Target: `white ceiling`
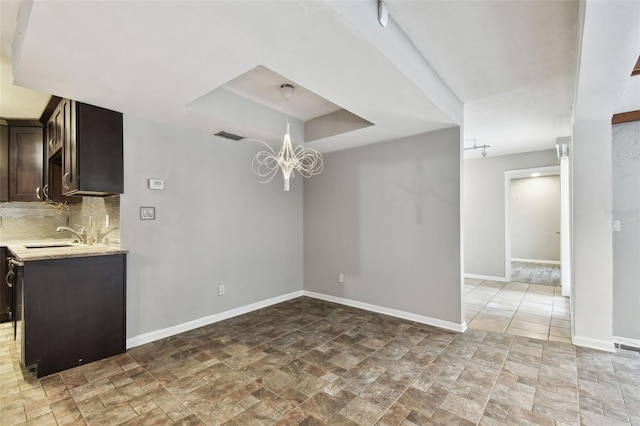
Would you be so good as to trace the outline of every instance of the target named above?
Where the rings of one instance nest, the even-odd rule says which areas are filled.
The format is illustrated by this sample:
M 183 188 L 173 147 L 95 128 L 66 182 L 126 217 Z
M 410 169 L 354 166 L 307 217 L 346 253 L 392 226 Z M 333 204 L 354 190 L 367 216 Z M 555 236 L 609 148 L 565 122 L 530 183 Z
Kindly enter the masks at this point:
M 375 0 L 353 2 L 296 1 L 108 2 L 35 2 L 18 39 L 16 83 L 33 89 L 212 133 L 222 130 L 268 140 L 281 140 L 282 119 L 260 116 L 245 100 L 264 103 L 277 110 L 277 88 L 256 87 L 253 80 L 231 88 L 206 110 L 189 107 L 200 98 L 261 65 L 327 100 L 326 108 L 338 105 L 375 124 L 370 127 L 309 143 L 324 152 L 409 136 L 458 124 L 464 102 L 464 145 L 491 145 L 488 156 L 553 148 L 557 137 L 569 135 L 576 77 L 578 1 L 388 1 L 391 20 L 384 29 L 376 21 L 377 5 Z M 3 28 L 2 51 L 10 44 L 5 34 L 7 15 L 16 16 L 15 1 L 0 1 Z
M 39 118 L 50 99 L 50 94 L 24 88 L 13 84 L 13 76 L 11 56 L 11 44 L 15 31 L 19 6 L 21 2 L 13 0 L 2 0 L 0 3 L 0 117 L 12 119 L 28 119 Z
M 59 2 L 36 1 L 18 32 L 22 35 L 14 43 L 14 60 L 16 84 L 116 110 L 196 128 L 211 134 L 221 130 L 266 140 L 281 141 L 284 119 L 270 123 L 242 108 L 243 102 L 227 95 L 226 102 L 210 114 L 188 107 L 191 103 L 257 66 L 261 65 L 299 84 L 337 105 L 375 124 L 368 128 L 315 141 L 308 145 L 327 151 L 393 139 L 453 126 L 457 123 L 446 114 L 402 72 L 398 65 L 386 57 L 327 2 L 215 1 L 203 2 Z M 370 26 L 382 29 L 374 18 Z
M 240 96 L 281 112 L 286 112 L 287 108 L 290 115 L 304 121 L 319 117 L 337 111 L 341 108 L 294 82 L 269 70 L 263 66 L 259 66 L 229 81 L 222 87 Z M 284 96 L 280 88 L 281 84 L 288 84 L 294 87 L 293 95 L 286 107 Z
M 553 148 L 557 137 L 571 135 L 571 107 L 573 102 L 577 57 L 577 27 L 578 1 L 417 1 L 391 1 L 389 5 L 390 13 L 414 42 L 419 50 L 465 104 L 465 146 L 472 146 L 475 139 L 478 145 L 490 144 L 489 155 L 494 155 Z

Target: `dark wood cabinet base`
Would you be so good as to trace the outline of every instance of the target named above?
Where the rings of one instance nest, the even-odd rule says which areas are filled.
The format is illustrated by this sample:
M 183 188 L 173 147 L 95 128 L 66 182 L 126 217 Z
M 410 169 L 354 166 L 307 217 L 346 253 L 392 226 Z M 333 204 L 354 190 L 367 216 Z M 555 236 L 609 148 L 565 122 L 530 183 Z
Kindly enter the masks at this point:
M 0 247 L 0 323 L 11 321 L 12 317 L 11 313 L 13 308 L 13 292 L 11 287 L 9 287 L 6 281 L 8 271 L 7 266 L 7 251 L 5 247 Z
M 36 365 L 38 377 L 125 352 L 126 272 L 126 255 L 99 256 L 24 262 L 21 290 L 19 306 L 22 310 L 22 361 L 26 366 Z

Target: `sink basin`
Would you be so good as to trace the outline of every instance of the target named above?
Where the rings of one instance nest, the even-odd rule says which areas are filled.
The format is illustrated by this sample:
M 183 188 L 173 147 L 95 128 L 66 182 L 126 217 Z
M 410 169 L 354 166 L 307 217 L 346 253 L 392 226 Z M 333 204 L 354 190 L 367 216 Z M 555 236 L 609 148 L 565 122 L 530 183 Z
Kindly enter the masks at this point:
M 74 245 L 70 243 L 43 243 L 39 244 L 34 244 L 24 245 L 25 248 L 30 249 L 54 248 L 73 247 L 74 247 Z

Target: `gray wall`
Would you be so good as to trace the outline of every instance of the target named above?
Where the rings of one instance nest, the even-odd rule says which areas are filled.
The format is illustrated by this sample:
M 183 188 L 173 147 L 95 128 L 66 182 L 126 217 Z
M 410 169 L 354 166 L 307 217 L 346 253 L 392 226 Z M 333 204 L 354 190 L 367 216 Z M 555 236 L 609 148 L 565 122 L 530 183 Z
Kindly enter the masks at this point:
M 464 222 L 464 270 L 465 274 L 471 274 L 495 277 L 505 277 L 505 176 L 504 171 L 558 165 L 556 150 L 546 150 L 521 154 L 482 158 L 464 161 L 464 193 L 463 200 Z
M 125 115 L 124 127 L 125 193 L 121 198 L 122 247 L 128 249 L 127 338 L 132 337 L 302 289 L 302 185 L 300 176 L 292 179 L 290 192 L 283 192 L 282 178 L 278 177 L 268 184 L 260 184 L 251 169 L 251 159 L 260 148 Z M 156 221 L 140 221 L 139 206 L 155 206 Z M 164 179 L 165 190 L 148 190 L 147 181 L 150 177 Z M 226 284 L 226 296 L 217 296 L 219 284 Z
M 603 120 L 575 122 L 573 128 L 572 148 L 570 155 L 572 174 L 572 184 L 573 286 L 571 299 L 572 307 L 573 344 L 610 351 L 614 349 L 613 340 L 613 258 L 611 216 L 612 204 L 612 128 L 610 118 Z
M 409 138 L 326 155 L 324 172 L 304 182 L 304 289 L 311 291 L 399 310 L 455 323 L 462 324 L 461 299 L 460 185 L 460 129 L 456 127 Z M 345 275 L 344 284 L 337 284 L 338 272 Z
M 510 189 L 510 217 L 511 257 L 523 259 L 560 261 L 560 235 L 556 232 L 560 232 L 560 175 L 552 175 L 529 178 L 512 179 Z
M 621 232 L 613 232 L 613 320 L 614 336 L 640 340 L 640 122 L 635 122 L 613 126 L 613 205 L 612 218 L 621 221 Z

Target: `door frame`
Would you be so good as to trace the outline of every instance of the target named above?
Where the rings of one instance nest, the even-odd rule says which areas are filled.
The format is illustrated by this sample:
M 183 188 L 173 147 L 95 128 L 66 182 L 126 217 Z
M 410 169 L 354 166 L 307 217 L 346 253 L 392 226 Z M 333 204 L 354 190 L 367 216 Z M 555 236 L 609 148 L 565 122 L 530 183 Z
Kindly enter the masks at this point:
M 504 192 L 505 208 L 505 230 L 504 234 L 505 238 L 504 244 L 505 264 L 505 281 L 511 282 L 511 231 L 510 227 L 511 221 L 510 214 L 510 194 L 511 180 L 513 179 L 533 177 L 530 174 L 538 173 L 542 176 L 549 176 L 556 175 L 560 176 L 560 184 L 562 188 L 562 178 L 560 165 L 555 166 L 549 166 L 505 171 L 505 188 Z M 561 204 L 560 209 L 562 215 L 563 207 L 563 201 L 561 196 Z M 565 269 L 565 265 L 561 263 L 561 270 Z M 561 239 L 561 252 L 562 250 L 562 237 Z M 570 266 L 566 265 L 567 269 Z M 562 224 L 562 216 L 561 221 Z

